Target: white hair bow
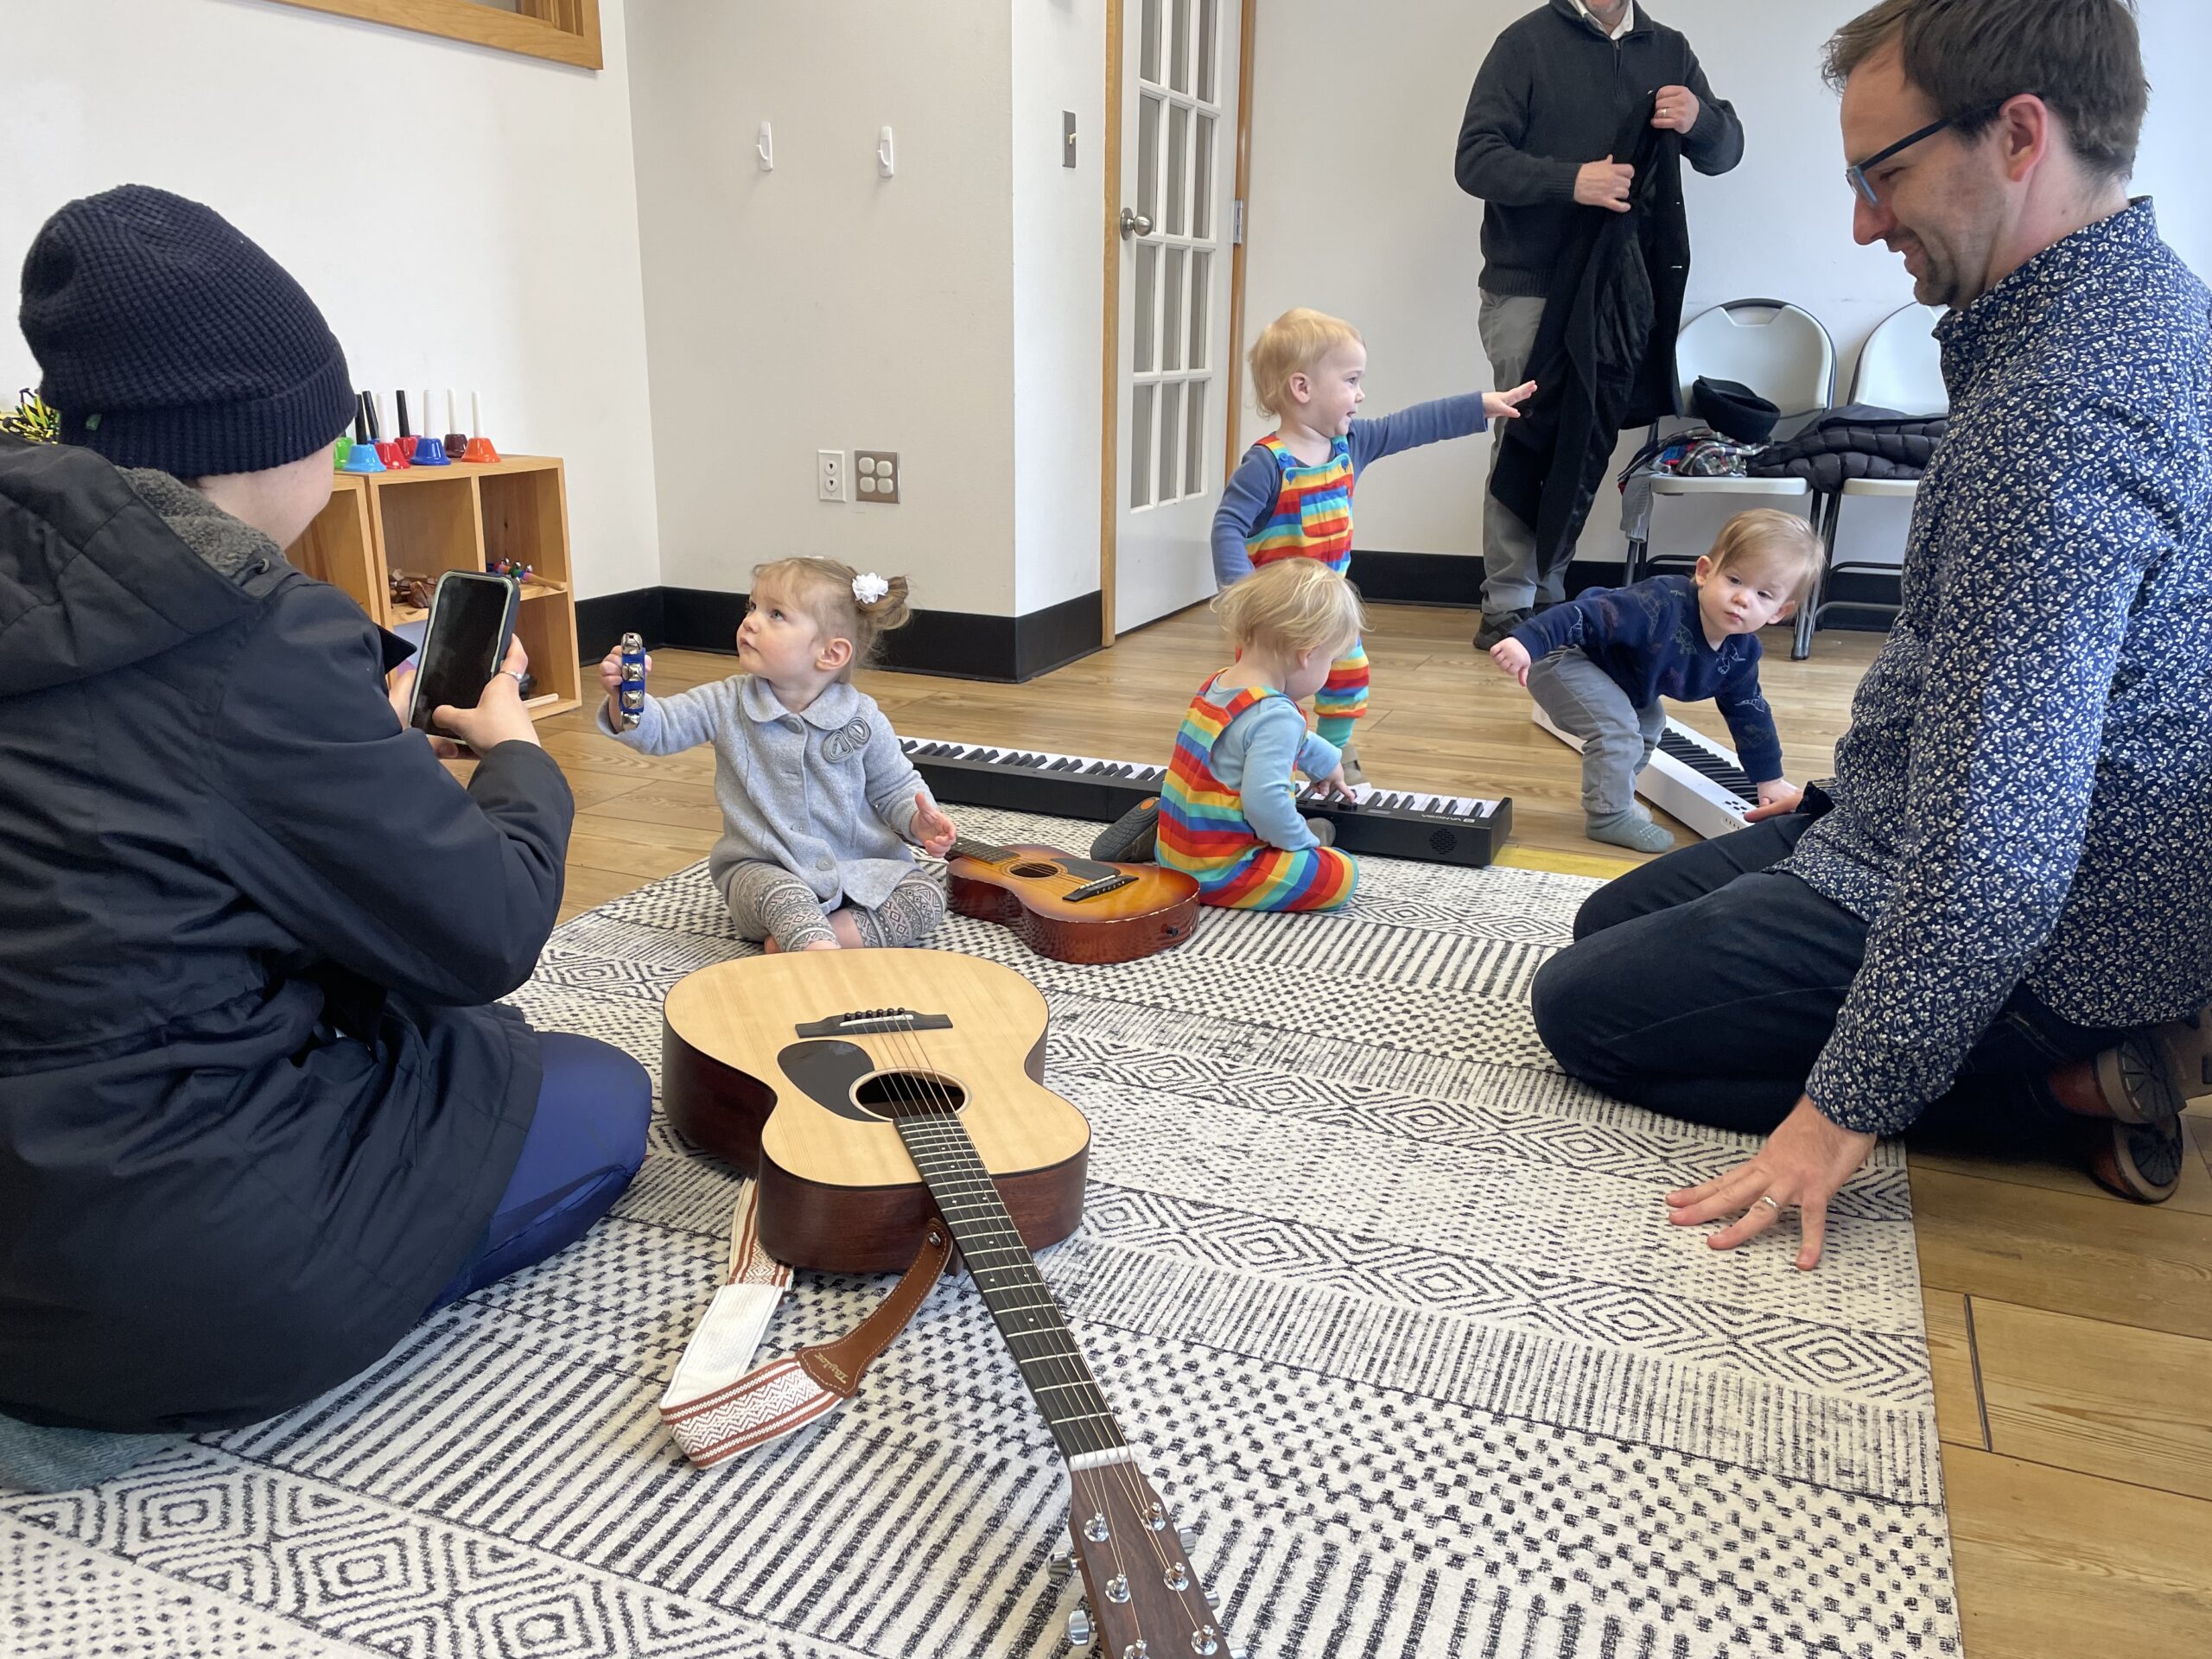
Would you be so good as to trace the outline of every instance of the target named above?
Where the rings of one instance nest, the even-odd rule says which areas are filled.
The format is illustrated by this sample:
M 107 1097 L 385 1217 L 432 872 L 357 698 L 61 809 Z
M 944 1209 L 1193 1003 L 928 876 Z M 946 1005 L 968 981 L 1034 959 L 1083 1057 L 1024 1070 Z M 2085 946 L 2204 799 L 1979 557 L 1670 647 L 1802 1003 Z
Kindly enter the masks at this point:
M 888 583 L 880 575 L 871 572 L 856 575 L 851 584 L 853 594 L 857 601 L 862 605 L 871 605 L 882 599 L 888 593 Z

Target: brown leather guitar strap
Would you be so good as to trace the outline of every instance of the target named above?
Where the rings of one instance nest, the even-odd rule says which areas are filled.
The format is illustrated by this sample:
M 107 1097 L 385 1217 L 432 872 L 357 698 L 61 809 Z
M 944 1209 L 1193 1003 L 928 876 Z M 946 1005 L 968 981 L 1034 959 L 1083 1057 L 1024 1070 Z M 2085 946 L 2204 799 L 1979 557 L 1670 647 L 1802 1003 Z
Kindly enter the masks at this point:
M 847 1336 L 747 1370 L 791 1273 L 760 1250 L 755 1223 L 758 1184 L 748 1183 L 734 1217 L 731 1273 L 680 1358 L 658 1409 L 679 1448 L 696 1467 L 710 1467 L 743 1451 L 791 1433 L 854 1397 L 865 1370 L 907 1324 L 939 1278 L 954 1249 L 949 1230 L 940 1219 L 930 1224 L 917 1256 L 889 1294 Z

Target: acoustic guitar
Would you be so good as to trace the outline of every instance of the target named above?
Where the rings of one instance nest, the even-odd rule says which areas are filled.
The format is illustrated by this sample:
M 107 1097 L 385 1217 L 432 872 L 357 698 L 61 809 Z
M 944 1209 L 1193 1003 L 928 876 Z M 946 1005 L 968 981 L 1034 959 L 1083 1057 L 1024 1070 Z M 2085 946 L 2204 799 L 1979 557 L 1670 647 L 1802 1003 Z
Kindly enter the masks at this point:
M 1001 924 L 1014 931 L 1039 955 L 1077 963 L 1118 963 L 1144 957 L 1181 943 L 1197 925 L 1199 887 L 1191 875 L 1154 865 L 1103 862 L 1038 845 L 1000 846 L 964 837 L 955 841 L 949 865 L 950 903 L 960 913 Z
M 1079 1224 L 1090 1128 L 1081 1112 L 1041 1084 L 1047 1010 L 1040 992 L 1013 970 L 976 958 L 925 950 L 862 950 L 740 957 L 689 975 L 664 1004 L 663 1096 L 671 1125 L 689 1141 L 757 1177 L 760 1238 L 769 1254 L 796 1268 L 873 1272 L 903 1270 L 940 1216 L 1067 1463 L 1071 1491 L 1069 1534 L 1091 1610 L 1071 1616 L 1070 1637 L 1078 1648 L 1097 1639 L 1106 1654 L 1237 1658 L 1189 1560 L 1188 1535 L 1173 1525 L 1031 1255 Z

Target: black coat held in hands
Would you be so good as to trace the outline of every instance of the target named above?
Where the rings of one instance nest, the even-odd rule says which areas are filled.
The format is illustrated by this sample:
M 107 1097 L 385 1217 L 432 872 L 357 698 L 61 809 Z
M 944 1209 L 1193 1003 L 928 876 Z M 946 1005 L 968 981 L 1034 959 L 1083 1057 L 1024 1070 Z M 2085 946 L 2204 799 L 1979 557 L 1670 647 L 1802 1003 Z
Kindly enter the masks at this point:
M 347 596 L 290 567 L 270 542 L 162 474 L 123 473 L 84 448 L 0 443 L 0 1410 L 36 1422 L 125 1430 L 200 1430 L 247 1423 L 302 1402 L 370 1364 L 416 1322 L 476 1244 L 515 1165 L 541 1081 L 537 1039 L 517 1013 L 489 1004 L 526 978 L 556 919 L 574 801 L 556 763 L 526 742 L 493 748 L 464 791 L 385 701 L 380 634 Z
M 1586 207 L 1560 259 L 1527 371 L 1541 387 L 1516 421 L 1507 423 L 1490 493 L 1535 531 L 1537 569 L 1548 574 L 1567 564 L 1624 428 L 1643 425 L 1676 410 L 1675 349 L 1689 263 L 1689 240 L 1681 194 L 1679 135 L 1651 127 L 1648 105 L 1631 115 L 1618 153 L 1634 157 L 1630 213 Z

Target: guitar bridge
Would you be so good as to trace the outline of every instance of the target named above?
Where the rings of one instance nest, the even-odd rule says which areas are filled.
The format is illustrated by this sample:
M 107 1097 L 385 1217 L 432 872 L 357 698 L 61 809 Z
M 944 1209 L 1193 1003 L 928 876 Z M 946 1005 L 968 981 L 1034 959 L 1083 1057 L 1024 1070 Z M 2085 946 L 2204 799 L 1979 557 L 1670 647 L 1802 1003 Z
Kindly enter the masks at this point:
M 925 1014 L 901 1007 L 851 1011 L 815 1021 L 795 1024 L 794 1032 L 802 1038 L 827 1038 L 876 1033 L 950 1029 L 953 1022 L 944 1014 Z
M 1134 883 L 1135 877 L 1125 874 L 1116 873 L 1075 888 L 1064 896 L 1065 902 L 1077 903 L 1106 894 Z

